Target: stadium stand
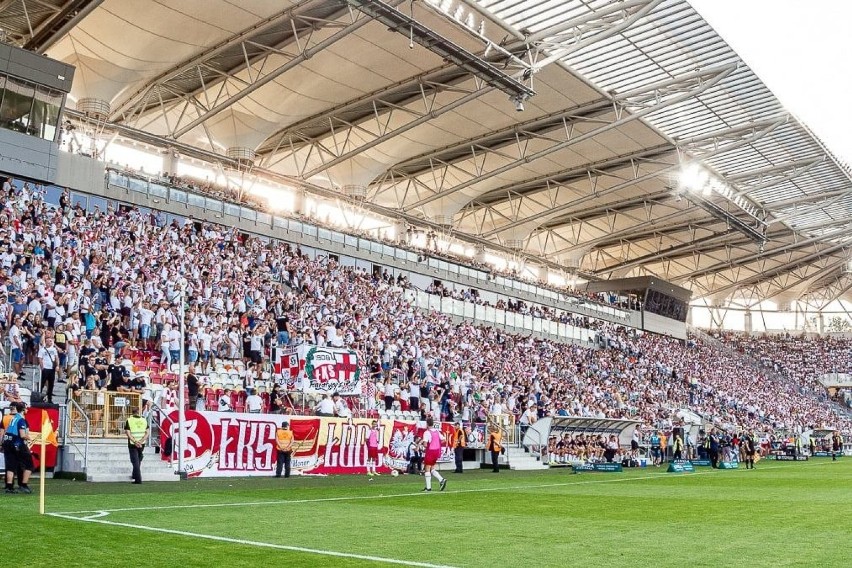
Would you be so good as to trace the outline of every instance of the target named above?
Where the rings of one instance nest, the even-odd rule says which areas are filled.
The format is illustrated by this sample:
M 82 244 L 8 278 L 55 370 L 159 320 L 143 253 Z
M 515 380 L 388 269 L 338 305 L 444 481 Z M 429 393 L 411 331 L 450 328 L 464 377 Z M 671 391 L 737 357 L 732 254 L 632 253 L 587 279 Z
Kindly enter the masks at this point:
M 123 206 L 90 212 L 66 203 L 46 203 L 39 187 L 8 179 L 1 197 L 0 236 L 4 241 L 1 274 L 6 328 L 23 328 L 29 340 L 24 354 L 30 355 L 41 337 L 67 335 L 69 389 L 82 391 L 93 383 L 103 390 L 144 392 L 161 405 L 175 404 L 176 354 L 181 348 L 215 353 L 213 362 L 202 367 L 203 405 L 211 409 L 224 403 L 237 410 L 244 405 L 246 387 L 271 396 L 263 398 L 263 411 L 304 411 L 273 387 L 266 364 L 250 360 L 253 334 L 267 355 L 279 337 L 276 324 L 282 323 L 290 344 L 347 346 L 362 352 L 370 382 L 354 411 L 378 415 L 384 378 L 394 378 L 394 410 L 407 413 L 410 381 L 431 385 L 419 412 L 440 419 L 484 420 L 490 415 L 513 415 L 516 420 L 530 407 L 540 416 L 563 415 L 636 419 L 649 427 L 671 429 L 678 409 L 688 408 L 720 428 L 768 433 L 776 429 L 801 431 L 825 426 L 848 430 L 851 422 L 819 390 L 777 377 L 775 372 L 742 364 L 726 350 L 696 337 L 686 342 L 599 322 L 593 323 L 605 347 L 597 349 L 508 334 L 498 329 L 454 322 L 447 314 L 419 311 L 404 296 L 406 283 L 338 264 L 328 257 L 309 258 L 287 243 L 269 242 L 241 234 L 232 228 L 205 222 L 163 223 L 161 217 Z M 186 345 L 173 331 L 177 321 L 175 299 L 182 278 L 187 282 Z M 779 352 L 765 344 L 759 352 L 744 339 L 741 349 L 765 359 Z M 788 356 L 777 370 L 789 373 L 803 363 Z M 824 345 L 803 343 L 802 351 Z

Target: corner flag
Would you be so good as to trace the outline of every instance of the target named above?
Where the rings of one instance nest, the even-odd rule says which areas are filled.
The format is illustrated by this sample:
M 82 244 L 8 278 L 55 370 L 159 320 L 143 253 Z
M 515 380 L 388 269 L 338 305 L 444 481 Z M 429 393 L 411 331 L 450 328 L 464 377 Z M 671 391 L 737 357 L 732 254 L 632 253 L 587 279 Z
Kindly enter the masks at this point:
M 58 444 L 56 432 L 46 410 L 42 410 L 42 416 L 41 431 L 39 436 L 35 443 L 40 444 L 40 480 L 40 491 L 39 510 L 40 514 L 45 514 L 45 481 L 46 473 L 45 469 L 46 455 L 46 445 L 58 446 Z

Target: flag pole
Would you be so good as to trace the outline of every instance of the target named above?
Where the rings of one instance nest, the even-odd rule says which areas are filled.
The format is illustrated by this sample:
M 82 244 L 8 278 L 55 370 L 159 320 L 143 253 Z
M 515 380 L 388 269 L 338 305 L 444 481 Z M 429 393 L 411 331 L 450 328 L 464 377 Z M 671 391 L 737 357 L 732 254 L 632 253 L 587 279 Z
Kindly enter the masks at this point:
M 45 468 L 46 460 L 46 441 L 43 437 L 40 441 L 40 456 L 39 475 L 40 473 L 39 486 L 40 495 L 39 504 L 39 514 L 44 515 L 45 513 L 45 489 L 46 467 Z

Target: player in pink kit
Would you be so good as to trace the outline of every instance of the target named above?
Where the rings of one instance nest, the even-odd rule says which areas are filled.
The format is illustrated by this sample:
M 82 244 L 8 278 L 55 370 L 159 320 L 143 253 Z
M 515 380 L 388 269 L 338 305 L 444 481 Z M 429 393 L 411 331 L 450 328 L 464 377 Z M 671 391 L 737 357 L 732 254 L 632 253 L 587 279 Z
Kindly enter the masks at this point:
M 367 454 L 366 469 L 370 481 L 372 481 L 374 475 L 379 475 L 376 469 L 378 462 L 379 429 L 379 428 L 376 420 L 374 420 L 368 433 L 367 440 Z
M 422 442 L 425 449 L 424 463 L 425 467 L 425 487 L 422 491 L 431 492 L 431 487 L 432 477 L 435 477 L 439 482 L 441 492 L 445 489 L 447 481 L 434 468 L 441 454 L 442 435 L 439 429 L 435 428 L 433 418 L 429 417 L 426 422 L 427 428 L 422 437 Z

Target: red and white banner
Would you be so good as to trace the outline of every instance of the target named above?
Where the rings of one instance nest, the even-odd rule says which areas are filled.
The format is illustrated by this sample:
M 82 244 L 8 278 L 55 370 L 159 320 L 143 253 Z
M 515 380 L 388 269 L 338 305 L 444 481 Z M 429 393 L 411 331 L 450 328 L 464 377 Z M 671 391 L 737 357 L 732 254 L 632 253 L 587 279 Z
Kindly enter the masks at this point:
M 209 412 L 198 412 L 189 410 L 185 414 L 186 447 L 184 451 L 184 464 L 189 477 L 261 476 L 274 474 L 276 461 L 275 431 L 286 417 L 279 415 L 267 415 Z M 294 435 L 294 448 L 291 465 L 294 474 L 366 474 L 367 447 L 366 442 L 372 419 L 346 419 L 322 417 L 291 417 L 289 423 Z M 380 420 L 379 453 L 379 473 L 407 468 L 409 447 L 416 437 L 421 436 L 424 430 L 423 423 L 395 420 Z M 165 439 L 169 436 L 177 442 L 177 412 L 173 412 L 168 419 L 161 420 L 161 447 L 167 447 Z M 452 437 L 453 424 L 441 423 L 441 431 L 446 436 L 440 462 L 453 462 L 453 452 L 446 444 Z M 170 459 L 177 469 L 179 448 L 175 442 L 173 455 L 162 455 L 164 460 Z
M 296 390 L 307 393 L 320 394 L 330 394 L 337 392 L 344 396 L 361 396 L 362 385 L 361 380 L 363 360 L 355 350 L 307 345 L 294 347 L 279 348 L 273 349 L 273 368 L 276 379 L 287 387 L 288 392 Z

